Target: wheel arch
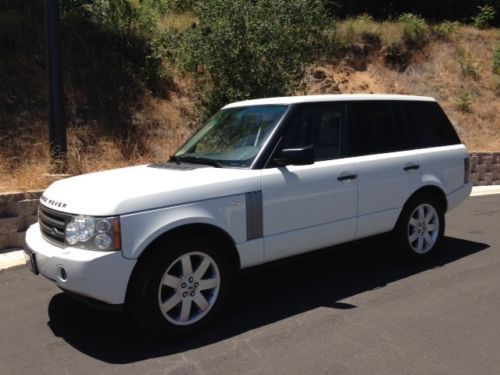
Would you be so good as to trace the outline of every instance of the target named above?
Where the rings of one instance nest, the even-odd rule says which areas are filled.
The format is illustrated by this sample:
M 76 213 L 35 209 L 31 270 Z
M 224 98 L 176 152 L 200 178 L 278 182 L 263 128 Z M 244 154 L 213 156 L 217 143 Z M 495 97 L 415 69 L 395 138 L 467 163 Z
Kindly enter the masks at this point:
M 444 212 L 446 212 L 448 208 L 448 203 L 445 192 L 439 187 L 435 185 L 427 185 L 420 188 L 413 193 L 406 201 L 404 207 L 410 202 L 415 199 L 422 196 L 432 196 L 437 198 L 442 207 Z
M 160 244 L 165 243 L 171 238 L 179 236 L 191 236 L 195 234 L 198 236 L 208 236 L 223 243 L 224 250 L 229 256 L 230 262 L 234 270 L 238 271 L 241 267 L 240 257 L 234 240 L 225 230 L 212 224 L 202 223 L 191 223 L 178 226 L 162 233 L 149 243 L 141 253 L 137 260 L 128 282 L 126 297 L 126 301 L 129 300 L 131 287 L 136 279 L 147 259 L 154 257 L 157 252 L 160 251 Z M 168 249 L 163 250 L 168 252 Z

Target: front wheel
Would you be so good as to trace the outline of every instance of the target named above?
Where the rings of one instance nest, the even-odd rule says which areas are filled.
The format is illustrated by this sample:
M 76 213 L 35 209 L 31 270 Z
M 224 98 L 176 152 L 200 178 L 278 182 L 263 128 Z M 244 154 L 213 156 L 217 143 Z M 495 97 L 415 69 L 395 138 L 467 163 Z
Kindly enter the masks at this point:
M 145 259 L 132 287 L 132 312 L 142 325 L 150 331 L 171 336 L 184 336 L 200 330 L 210 323 L 216 316 L 228 294 L 232 276 L 230 265 L 221 248 L 214 242 L 206 240 L 199 240 L 187 238 L 180 238 L 169 241 L 154 251 L 153 255 Z
M 422 260 L 431 256 L 440 245 L 444 234 L 445 224 L 444 211 L 439 201 L 433 197 L 429 196 L 421 196 L 413 199 L 407 203 L 401 214 L 395 229 L 395 233 L 398 244 L 398 248 L 402 254 L 408 258 L 415 260 Z

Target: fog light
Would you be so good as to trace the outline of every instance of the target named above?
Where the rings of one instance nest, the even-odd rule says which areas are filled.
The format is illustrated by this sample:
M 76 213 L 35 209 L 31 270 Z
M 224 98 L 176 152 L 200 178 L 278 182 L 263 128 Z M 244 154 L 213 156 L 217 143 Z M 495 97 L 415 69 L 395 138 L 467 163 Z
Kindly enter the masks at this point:
M 67 280 L 68 276 L 66 270 L 60 265 L 58 266 L 57 267 L 57 277 L 61 282 L 65 283 Z

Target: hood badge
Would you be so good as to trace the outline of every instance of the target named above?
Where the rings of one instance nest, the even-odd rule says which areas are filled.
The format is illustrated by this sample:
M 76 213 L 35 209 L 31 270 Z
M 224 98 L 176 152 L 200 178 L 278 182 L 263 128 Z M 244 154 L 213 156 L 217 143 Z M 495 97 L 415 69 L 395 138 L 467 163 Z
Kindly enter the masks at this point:
M 64 208 L 68 205 L 66 203 L 60 202 L 50 199 L 49 200 L 46 196 L 42 195 L 41 198 L 40 198 L 43 203 L 53 206 L 63 208 Z

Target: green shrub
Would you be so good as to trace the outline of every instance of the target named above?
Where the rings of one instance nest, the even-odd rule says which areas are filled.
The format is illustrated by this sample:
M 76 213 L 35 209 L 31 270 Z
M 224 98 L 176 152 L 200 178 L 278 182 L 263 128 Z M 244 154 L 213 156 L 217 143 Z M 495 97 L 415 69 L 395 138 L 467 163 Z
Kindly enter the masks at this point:
M 495 75 L 493 78 L 492 89 L 494 92 L 496 96 L 500 96 L 500 75 Z
M 341 23 L 341 27 L 338 31 L 339 37 L 342 40 L 349 46 L 363 41 L 370 40 L 380 40 L 380 36 L 379 25 L 369 14 L 363 14 L 355 18 L 345 20 Z
M 471 95 L 467 92 L 462 92 L 459 96 L 457 102 L 457 109 L 464 113 L 469 113 L 471 112 L 471 108 L 472 102 Z
M 500 75 L 500 42 L 497 42 L 493 55 L 492 61 L 492 65 L 493 73 L 497 75 Z
M 166 8 L 172 11 L 177 12 L 192 11 L 196 5 L 199 1 L 200 0 L 159 0 L 164 3 Z
M 405 41 L 412 44 L 421 45 L 425 44 L 429 38 L 429 27 L 425 19 L 411 13 L 406 13 L 399 16 L 399 21 L 404 25 L 403 34 Z
M 460 26 L 459 22 L 455 21 L 444 21 L 434 27 L 434 32 L 438 38 L 448 39 L 451 36 L 457 33 L 458 29 Z
M 485 5 L 483 6 L 479 6 L 477 7 L 479 11 L 477 15 L 473 17 L 472 16 L 473 25 L 478 28 L 483 29 L 488 28 L 491 24 L 491 23 L 494 19 L 496 12 L 492 5 Z
M 262 0 L 258 1 L 236 0 L 228 2 L 224 0 L 206 0 L 199 3 L 195 10 L 198 20 L 197 26 L 184 32 L 181 43 L 177 46 L 177 61 L 184 70 L 194 75 L 201 83 L 200 88 L 206 100 L 208 110 L 213 111 L 228 102 L 251 98 L 283 95 L 291 92 L 298 84 L 303 75 L 306 64 L 313 61 L 318 52 L 316 41 L 326 21 L 325 11 L 320 0 Z

